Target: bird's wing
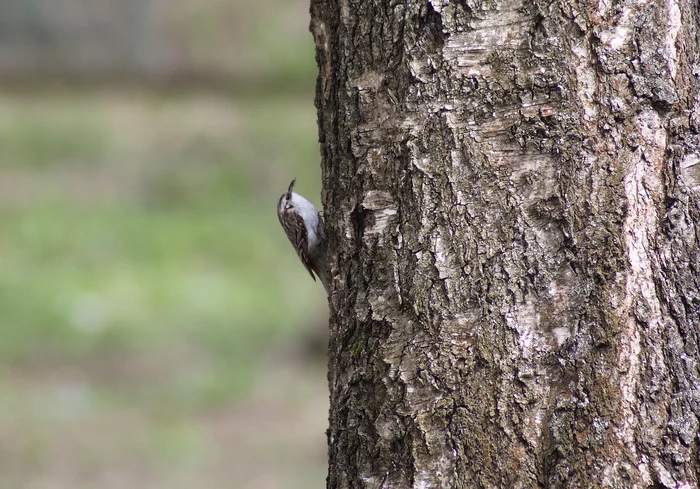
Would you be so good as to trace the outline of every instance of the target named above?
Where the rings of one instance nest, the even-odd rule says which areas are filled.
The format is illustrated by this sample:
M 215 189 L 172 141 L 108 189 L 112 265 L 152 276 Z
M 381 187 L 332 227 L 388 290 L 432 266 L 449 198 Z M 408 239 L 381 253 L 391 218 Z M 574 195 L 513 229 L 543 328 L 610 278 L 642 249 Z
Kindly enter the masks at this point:
M 307 252 L 308 248 L 308 238 L 306 225 L 302 217 L 297 214 L 292 214 L 288 217 L 295 220 L 290 229 L 285 229 L 289 238 L 297 251 L 299 257 L 303 264 L 309 272 L 313 280 L 316 281 L 311 265 L 309 257 Z

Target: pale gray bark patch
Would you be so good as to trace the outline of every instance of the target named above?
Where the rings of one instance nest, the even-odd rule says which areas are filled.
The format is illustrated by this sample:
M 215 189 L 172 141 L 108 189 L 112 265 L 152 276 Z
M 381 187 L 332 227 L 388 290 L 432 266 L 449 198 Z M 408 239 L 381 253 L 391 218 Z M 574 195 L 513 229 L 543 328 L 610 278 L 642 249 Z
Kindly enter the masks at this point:
M 386 1 L 312 0 L 312 25 L 320 73 L 316 94 L 333 294 L 331 298 L 329 488 L 580 487 L 698 487 L 699 452 L 700 380 L 698 376 L 700 317 L 700 99 L 699 16 L 696 4 L 689 0 L 627 3 L 529 0 Z

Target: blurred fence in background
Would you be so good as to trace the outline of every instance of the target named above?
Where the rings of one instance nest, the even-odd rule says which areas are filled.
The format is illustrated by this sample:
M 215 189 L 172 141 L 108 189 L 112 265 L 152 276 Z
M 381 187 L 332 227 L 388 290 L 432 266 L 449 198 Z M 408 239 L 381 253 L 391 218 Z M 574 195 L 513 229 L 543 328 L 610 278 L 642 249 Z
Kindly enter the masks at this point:
M 172 67 L 173 58 L 163 21 L 159 20 L 161 4 L 152 0 L 21 0 L 0 2 L 0 33 L 2 70 L 6 74 L 22 73 L 28 75 L 49 73 L 63 75 L 105 75 L 117 73 L 158 73 Z
M 298 177 L 297 188 L 318 205 L 320 176 L 313 89 L 316 70 L 306 0 L 0 0 L 0 336 L 0 489 L 120 489 L 124 487 L 239 489 L 316 488 L 324 487 L 327 404 L 324 357 L 307 349 L 306 334 L 326 333 L 326 303 L 322 286 L 311 281 L 276 221 L 276 201 L 293 177 Z
M 308 58 L 311 39 L 307 32 L 308 6 L 306 2 L 277 0 L 267 0 L 254 2 L 223 0 L 194 1 L 186 0 L 5 0 L 0 3 L 0 75 L 5 81 L 16 80 L 38 82 L 42 80 L 96 81 L 135 80 L 141 83 L 174 84 L 180 85 L 199 84 L 221 87 L 238 84 L 269 83 L 298 87 L 299 83 L 307 84 L 313 60 Z

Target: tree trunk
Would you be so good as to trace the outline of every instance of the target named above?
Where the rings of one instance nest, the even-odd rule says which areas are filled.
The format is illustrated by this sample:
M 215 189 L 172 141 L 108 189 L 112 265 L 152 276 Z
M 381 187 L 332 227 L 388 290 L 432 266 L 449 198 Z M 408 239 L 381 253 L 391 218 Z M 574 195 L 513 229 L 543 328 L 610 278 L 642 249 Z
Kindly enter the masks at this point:
M 700 15 L 696 0 L 583 1 L 569 0 L 312 0 L 311 15 L 320 72 L 317 93 L 331 281 L 329 488 L 694 488 L 700 479 L 700 350 Z

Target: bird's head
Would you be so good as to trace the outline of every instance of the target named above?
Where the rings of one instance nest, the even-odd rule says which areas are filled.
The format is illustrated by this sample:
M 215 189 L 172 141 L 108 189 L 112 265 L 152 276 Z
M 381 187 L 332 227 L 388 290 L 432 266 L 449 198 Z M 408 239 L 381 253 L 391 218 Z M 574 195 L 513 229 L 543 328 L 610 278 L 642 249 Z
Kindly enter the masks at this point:
M 278 214 L 281 215 L 290 210 L 294 208 L 294 202 L 293 195 L 294 197 L 293 189 L 296 179 L 293 179 L 290 184 L 287 191 L 281 195 L 278 204 Z

